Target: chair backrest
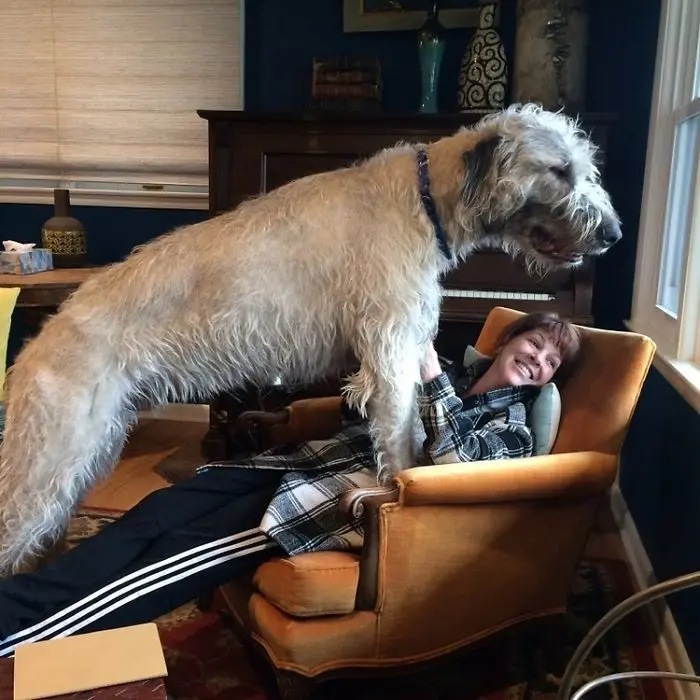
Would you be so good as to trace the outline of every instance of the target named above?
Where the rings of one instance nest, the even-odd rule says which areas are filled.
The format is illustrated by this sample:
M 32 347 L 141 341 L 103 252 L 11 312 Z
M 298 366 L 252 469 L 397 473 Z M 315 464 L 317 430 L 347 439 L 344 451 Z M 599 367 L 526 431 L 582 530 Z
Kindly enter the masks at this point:
M 562 416 L 559 431 L 552 453 L 564 453 L 592 450 L 612 454 L 619 454 L 657 346 L 650 339 L 637 333 L 614 331 L 578 326 L 582 337 L 581 359 L 573 374 L 560 389 L 562 401 Z M 488 315 L 475 347 L 484 354 L 491 355 L 495 354 L 497 338 L 504 327 L 523 315 L 520 311 L 495 306 Z

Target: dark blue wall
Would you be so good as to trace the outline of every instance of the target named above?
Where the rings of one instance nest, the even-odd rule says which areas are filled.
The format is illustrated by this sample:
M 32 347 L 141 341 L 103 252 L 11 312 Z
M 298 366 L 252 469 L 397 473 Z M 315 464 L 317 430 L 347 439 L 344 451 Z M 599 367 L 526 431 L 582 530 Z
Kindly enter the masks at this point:
M 590 3 L 590 29 L 588 87 L 588 110 L 614 112 L 619 120 L 612 132 L 606 160 L 605 180 L 615 205 L 622 219 L 624 239 L 598 262 L 594 312 L 597 324 L 603 327 L 623 329 L 623 321 L 630 317 L 639 218 L 641 203 L 660 8 L 659 0 L 594 0 Z
M 176 227 L 202 220 L 207 216 L 207 211 L 80 206 L 71 206 L 72 212 L 86 227 L 90 263 L 103 264 L 120 260 L 130 252 L 133 247 Z M 41 224 L 53 215 L 53 207 L 49 205 L 0 204 L 0 229 L 5 239 L 41 243 Z
M 331 58 L 340 56 L 379 59 L 383 82 L 382 110 L 389 112 L 416 112 L 419 103 L 420 87 L 416 31 L 343 33 L 342 0 L 304 0 L 300 3 L 281 0 L 249 0 L 246 5 L 245 105 L 250 110 L 289 112 L 307 109 L 310 97 L 312 59 L 317 58 Z M 466 28 L 447 31 L 439 94 L 440 110 L 456 111 L 457 76 L 461 59 L 473 30 Z
M 653 367 L 633 420 L 623 453 L 620 481 L 622 491 L 659 581 L 700 570 L 700 472 L 698 465 L 697 437 L 700 432 L 700 416 Z M 696 588 L 667 597 L 668 601 L 694 666 L 700 669 L 700 589 Z

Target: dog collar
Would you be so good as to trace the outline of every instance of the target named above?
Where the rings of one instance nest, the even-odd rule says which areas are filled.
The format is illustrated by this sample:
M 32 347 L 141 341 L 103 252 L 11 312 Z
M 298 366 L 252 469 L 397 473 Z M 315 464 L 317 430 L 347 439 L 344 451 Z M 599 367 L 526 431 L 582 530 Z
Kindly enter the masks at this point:
M 428 166 L 428 156 L 424 149 L 419 149 L 416 154 L 418 171 L 419 185 L 419 189 L 422 203 L 428 217 L 433 225 L 437 241 L 441 251 L 448 260 L 452 261 L 452 253 L 449 247 L 446 234 L 443 228 L 433 199 L 430 193 L 430 184 Z

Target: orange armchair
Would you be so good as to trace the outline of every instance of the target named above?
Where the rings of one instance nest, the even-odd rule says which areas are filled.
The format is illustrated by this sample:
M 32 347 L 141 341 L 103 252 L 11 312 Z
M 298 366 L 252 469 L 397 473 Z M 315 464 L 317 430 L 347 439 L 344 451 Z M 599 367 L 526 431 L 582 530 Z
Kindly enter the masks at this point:
M 441 657 L 516 624 L 565 612 L 570 584 L 602 498 L 616 478 L 621 447 L 655 350 L 653 342 L 642 335 L 581 327 L 583 342 L 582 362 L 562 389 L 562 418 L 556 442 L 550 455 L 522 459 L 417 467 L 401 472 L 392 487 L 349 491 L 342 507 L 361 511 L 366 539 L 360 552 L 319 552 L 274 560 L 261 565 L 253 578 L 231 581 L 220 590 L 228 608 L 244 635 L 272 663 L 283 698 L 302 697 L 310 691 L 310 683 L 360 670 L 386 673 Z M 285 410 L 285 421 L 269 428 L 275 441 L 311 439 L 331 435 L 339 426 L 339 397 L 296 401 Z M 476 346 L 481 353 L 492 354 L 499 331 L 520 313 L 496 306 L 488 316 Z

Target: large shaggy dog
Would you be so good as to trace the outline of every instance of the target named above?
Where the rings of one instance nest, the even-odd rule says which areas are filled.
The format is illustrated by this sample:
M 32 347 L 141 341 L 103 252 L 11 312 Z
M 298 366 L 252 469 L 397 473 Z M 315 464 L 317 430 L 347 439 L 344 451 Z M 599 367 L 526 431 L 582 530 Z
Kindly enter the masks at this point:
M 427 146 L 399 145 L 353 167 L 299 179 L 216 218 L 184 228 L 153 241 L 86 282 L 20 353 L 9 375 L 6 433 L 0 461 L 0 573 L 21 568 L 62 532 L 73 506 L 98 477 L 108 474 L 119 454 L 139 405 L 189 399 L 239 387 L 245 382 L 264 383 L 279 377 L 305 383 L 343 366 L 349 353 L 360 361 L 360 369 L 347 386 L 348 399 L 368 412 L 383 476 L 411 464 L 411 429 L 420 361 L 437 328 L 441 295 L 438 278 L 478 245 L 488 244 L 523 253 L 534 266 L 576 265 L 584 254 L 600 254 L 621 237 L 617 216 L 599 180 L 592 144 L 570 119 L 529 106 L 511 108 Z

